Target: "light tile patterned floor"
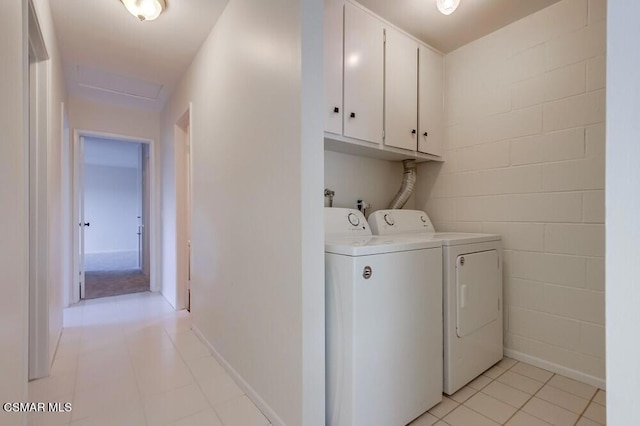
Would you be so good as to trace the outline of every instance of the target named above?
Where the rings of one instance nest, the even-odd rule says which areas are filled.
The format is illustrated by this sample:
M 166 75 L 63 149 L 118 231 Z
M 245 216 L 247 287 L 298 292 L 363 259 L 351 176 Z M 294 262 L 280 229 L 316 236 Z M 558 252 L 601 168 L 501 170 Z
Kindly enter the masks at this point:
M 51 376 L 29 383 L 29 401 L 72 402 L 73 410 L 69 413 L 40 413 L 30 416 L 28 425 L 69 426 L 159 426 L 163 425 L 186 426 L 267 426 L 269 422 L 230 377 L 191 330 L 189 314 L 185 311 L 175 312 L 160 294 L 141 293 L 86 301 L 65 310 L 65 327 L 54 362 Z
M 551 425 L 566 426 L 597 426 L 606 424 L 606 392 L 594 387 L 509 358 L 504 359 L 450 397 L 444 396 L 442 402 L 414 421 L 410 426 L 493 426 L 498 425 L 521 426 L 547 426 Z
M 68 426 L 163 426 L 267 426 L 269 422 L 235 383 L 191 330 L 189 314 L 184 311 L 175 312 L 159 294 L 142 293 L 85 301 L 65 311 L 65 327 L 54 362 L 51 376 L 29 383 L 29 401 L 72 402 L 74 410 L 70 413 L 36 414 L 29 417 L 29 426 Z M 502 424 L 514 426 L 597 426 L 606 424 L 605 391 L 506 357 L 495 366 L 413 422 L 410 426 L 492 426 Z

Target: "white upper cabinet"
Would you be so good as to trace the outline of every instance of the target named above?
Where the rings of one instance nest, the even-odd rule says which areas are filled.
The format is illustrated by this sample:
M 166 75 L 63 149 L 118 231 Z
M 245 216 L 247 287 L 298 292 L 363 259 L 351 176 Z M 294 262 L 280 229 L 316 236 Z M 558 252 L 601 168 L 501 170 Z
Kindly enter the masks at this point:
M 386 28 L 385 57 L 385 136 L 384 141 L 385 145 L 414 151 L 418 150 L 418 47 L 418 43 L 404 34 L 392 28 Z
M 324 74 L 325 96 L 325 131 L 338 134 L 342 134 L 342 130 L 343 108 L 342 103 L 343 89 L 342 85 L 343 61 L 343 32 L 344 0 L 325 0 L 324 5 Z
M 399 29 L 350 0 L 324 0 L 324 78 L 325 100 L 324 109 L 325 149 L 389 160 L 409 159 L 442 161 L 443 115 L 443 59 L 441 55 Z
M 383 108 L 384 60 L 383 27 L 382 22 L 363 10 L 347 2 L 345 8 L 344 41 L 344 112 L 343 116 L 344 128 L 343 136 L 376 143 L 382 143 L 383 133 Z
M 419 152 L 438 156 L 442 155 L 444 107 L 443 102 L 443 59 L 441 55 L 424 46 L 420 46 L 419 51 L 419 93 L 418 97 L 419 101 L 418 107 L 419 111 L 418 148 Z

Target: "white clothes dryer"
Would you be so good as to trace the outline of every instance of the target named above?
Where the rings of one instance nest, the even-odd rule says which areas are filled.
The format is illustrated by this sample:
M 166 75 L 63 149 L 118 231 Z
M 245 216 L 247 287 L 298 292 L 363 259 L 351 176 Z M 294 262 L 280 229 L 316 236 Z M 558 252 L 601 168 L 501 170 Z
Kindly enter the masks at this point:
M 363 215 L 357 209 L 325 208 L 326 340 L 326 424 L 332 426 L 404 426 L 442 400 L 442 268 L 442 250 L 439 242 L 392 236 L 374 237 Z
M 503 300 L 502 255 L 501 236 L 494 234 L 483 234 L 436 232 L 426 212 L 415 210 L 381 210 L 372 213 L 368 218 L 373 233 L 377 235 L 412 236 L 428 241 L 440 240 L 443 248 L 443 321 L 444 348 L 443 389 L 446 394 L 451 395 L 503 358 Z

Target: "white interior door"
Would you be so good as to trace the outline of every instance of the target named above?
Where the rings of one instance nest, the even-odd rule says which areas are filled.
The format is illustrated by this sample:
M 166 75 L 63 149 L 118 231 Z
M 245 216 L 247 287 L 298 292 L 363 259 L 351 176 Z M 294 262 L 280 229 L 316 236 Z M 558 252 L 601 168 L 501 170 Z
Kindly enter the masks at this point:
M 138 222 L 137 229 L 138 244 L 137 245 L 137 268 L 143 271 L 144 261 L 144 215 L 143 213 L 144 209 L 143 205 L 144 193 L 143 159 L 143 147 L 142 143 L 138 143 L 137 174 L 137 206 L 138 210 L 137 215 Z
M 151 274 L 150 269 L 151 250 L 150 249 L 150 234 L 151 202 L 150 204 L 151 196 L 150 165 L 150 145 L 146 143 L 141 143 L 142 153 L 142 168 L 141 172 L 142 178 L 142 215 L 141 219 L 142 229 L 142 271 L 149 278 Z
M 76 148 L 76 159 L 75 164 L 76 168 L 75 191 L 77 211 L 78 236 L 77 240 L 78 242 L 77 247 L 78 249 L 76 253 L 78 269 L 78 289 L 76 301 L 84 298 L 85 292 L 85 261 L 84 257 L 85 247 L 85 227 L 90 226 L 90 223 L 85 222 L 84 211 L 84 148 L 84 137 L 80 135 Z
M 192 194 L 191 181 L 192 183 L 191 174 L 191 138 L 190 125 L 187 125 L 186 130 L 187 135 L 186 136 L 187 145 L 186 150 L 186 178 L 187 182 L 186 189 L 186 208 L 187 206 L 186 219 L 187 245 L 187 295 L 186 308 L 190 311 L 191 272 L 191 204 Z

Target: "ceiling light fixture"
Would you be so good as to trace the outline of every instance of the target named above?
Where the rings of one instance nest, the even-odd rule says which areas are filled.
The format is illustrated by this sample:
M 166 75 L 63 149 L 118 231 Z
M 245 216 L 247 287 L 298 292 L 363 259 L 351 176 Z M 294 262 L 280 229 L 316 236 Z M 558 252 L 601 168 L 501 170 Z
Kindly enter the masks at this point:
M 453 13 L 457 8 L 459 6 L 460 0 L 437 0 L 437 5 L 438 9 L 441 13 L 445 15 L 449 15 Z
M 165 0 L 121 0 L 123 4 L 130 13 L 141 21 L 147 21 L 156 20 L 163 11 L 165 7 Z

